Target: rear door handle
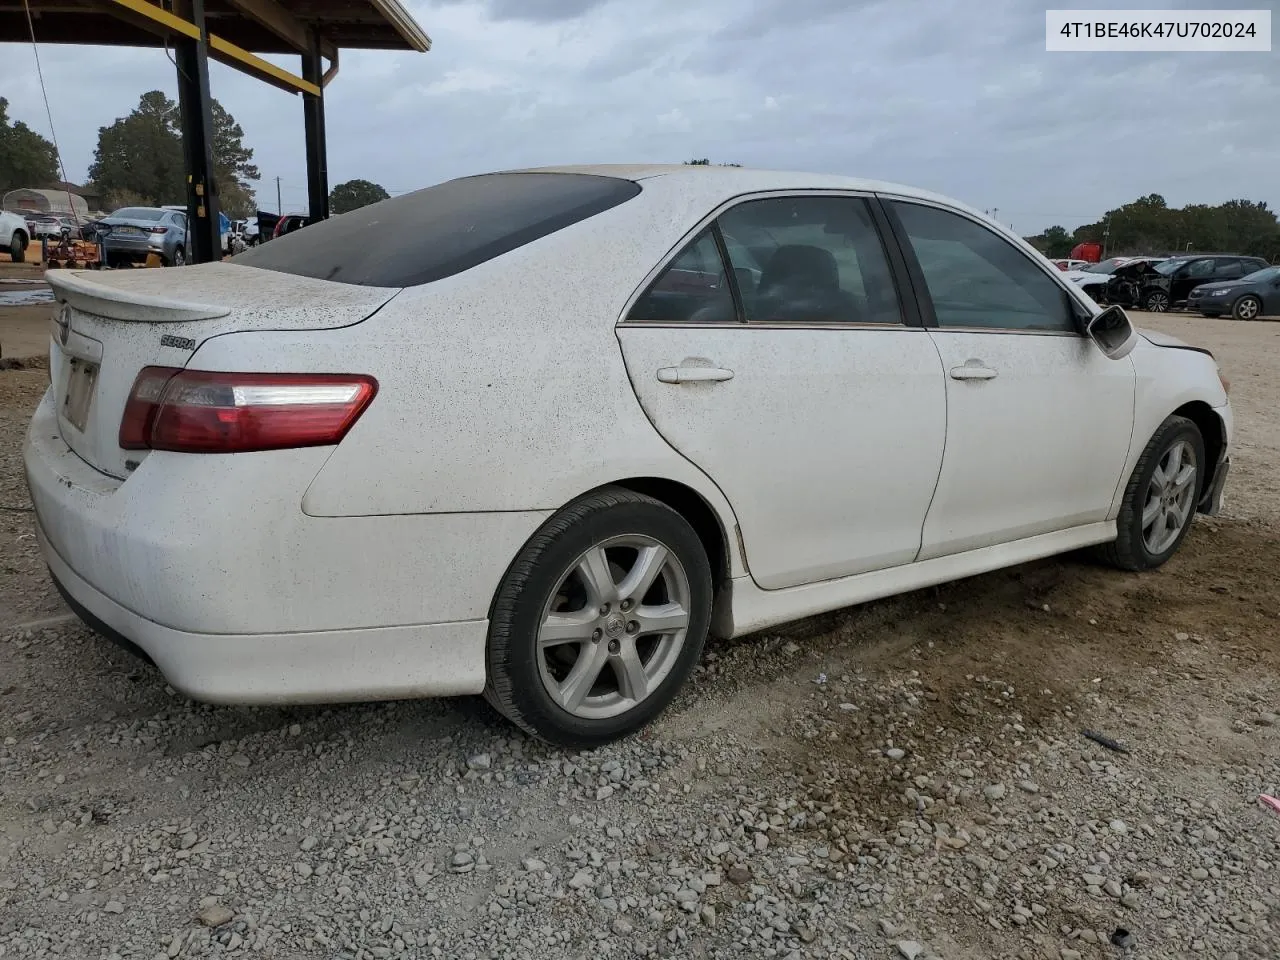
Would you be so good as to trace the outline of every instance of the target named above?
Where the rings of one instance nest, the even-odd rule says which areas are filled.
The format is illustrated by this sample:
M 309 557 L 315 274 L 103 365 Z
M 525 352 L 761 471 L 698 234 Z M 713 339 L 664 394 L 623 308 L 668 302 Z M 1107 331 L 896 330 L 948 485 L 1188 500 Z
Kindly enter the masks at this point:
M 981 360 L 971 359 L 967 361 L 962 365 L 950 368 L 950 377 L 957 380 L 990 380 L 997 377 L 997 371 L 984 365 Z
M 730 380 L 734 375 L 733 371 L 726 369 L 711 367 L 662 367 L 657 372 L 657 378 L 661 383 L 676 384 L 698 382 L 718 382 Z

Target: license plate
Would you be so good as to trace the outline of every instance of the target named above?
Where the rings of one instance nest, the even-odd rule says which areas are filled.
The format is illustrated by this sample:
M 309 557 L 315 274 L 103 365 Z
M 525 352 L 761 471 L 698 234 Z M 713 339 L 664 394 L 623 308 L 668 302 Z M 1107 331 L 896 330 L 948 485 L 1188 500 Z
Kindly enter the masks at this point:
M 125 235 L 140 235 L 143 231 L 139 228 L 127 226 L 123 226 L 114 228 L 113 232 Z
M 84 432 L 95 389 L 99 369 L 98 365 L 79 359 L 70 359 L 68 381 L 63 403 L 63 415 L 79 432 Z

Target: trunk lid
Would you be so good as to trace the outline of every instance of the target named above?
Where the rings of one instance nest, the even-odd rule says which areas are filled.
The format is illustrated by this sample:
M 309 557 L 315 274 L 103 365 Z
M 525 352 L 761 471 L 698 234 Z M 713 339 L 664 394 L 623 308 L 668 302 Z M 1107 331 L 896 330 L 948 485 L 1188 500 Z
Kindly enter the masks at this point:
M 59 407 L 59 427 L 62 438 L 79 457 L 103 473 L 125 480 L 147 452 L 120 449 L 118 437 L 123 411 L 138 371 L 149 365 L 184 367 L 201 342 L 221 334 L 259 330 L 321 330 L 353 325 L 367 318 L 398 293 L 398 288 L 356 286 L 220 262 L 178 269 L 142 269 L 107 272 L 51 271 L 46 275 L 57 301 L 51 327 L 50 376 Z

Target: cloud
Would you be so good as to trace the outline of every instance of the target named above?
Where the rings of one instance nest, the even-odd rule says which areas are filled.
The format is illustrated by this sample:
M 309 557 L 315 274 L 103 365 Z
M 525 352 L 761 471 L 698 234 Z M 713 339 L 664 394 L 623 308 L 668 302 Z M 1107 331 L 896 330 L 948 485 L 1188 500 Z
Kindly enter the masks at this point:
M 1159 191 L 1173 204 L 1247 197 L 1280 205 L 1273 158 L 1280 155 L 1280 128 L 1265 121 L 1280 92 L 1275 54 L 1048 54 L 1044 48 L 1044 9 L 1020 0 L 991 0 L 977 7 L 957 0 L 460 0 L 410 3 L 411 11 L 434 40 L 430 54 L 344 51 L 340 75 L 326 91 L 330 179 L 370 178 L 397 194 L 454 176 L 488 170 L 561 162 L 675 162 L 693 157 L 765 167 L 833 172 L 905 182 L 949 194 L 980 208 L 999 207 L 1002 219 L 1029 234 L 1055 222 L 1072 227 L 1139 195 Z M 127 112 L 146 89 L 176 93 L 174 69 L 162 51 L 50 46 L 42 50 L 59 137 L 72 178 L 84 177 L 100 127 Z M 277 175 L 286 207 L 302 209 L 306 198 L 301 101 L 215 64 L 210 67 L 214 93 L 242 125 L 263 174 L 261 201 L 274 210 Z M 10 113 L 42 131 L 46 126 L 28 46 L 0 46 L 0 88 L 11 101 Z M 1235 1 L 1196 0 L 1183 6 L 1239 6 Z M 287 68 L 298 69 L 296 58 L 278 58 Z

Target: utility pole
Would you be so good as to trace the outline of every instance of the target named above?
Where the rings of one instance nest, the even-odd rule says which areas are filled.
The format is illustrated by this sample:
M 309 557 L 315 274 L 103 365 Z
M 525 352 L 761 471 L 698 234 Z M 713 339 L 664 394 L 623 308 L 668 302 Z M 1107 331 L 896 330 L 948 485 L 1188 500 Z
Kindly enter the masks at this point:
M 282 217 L 283 213 L 281 199 L 281 179 L 278 175 L 275 179 L 276 180 L 277 194 L 277 214 Z

